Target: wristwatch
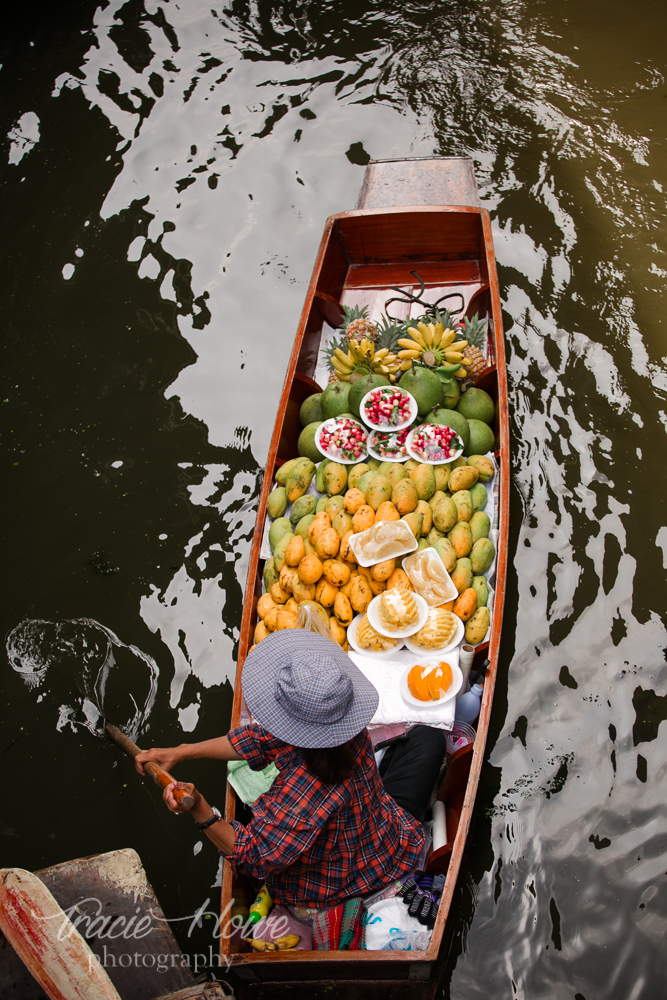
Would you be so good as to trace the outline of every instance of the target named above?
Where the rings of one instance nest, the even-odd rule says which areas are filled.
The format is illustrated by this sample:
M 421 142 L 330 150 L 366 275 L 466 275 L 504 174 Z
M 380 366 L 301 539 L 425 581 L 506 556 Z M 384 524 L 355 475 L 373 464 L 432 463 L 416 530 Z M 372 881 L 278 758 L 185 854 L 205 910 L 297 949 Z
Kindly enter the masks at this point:
M 221 813 L 216 807 L 212 807 L 212 814 L 210 818 L 202 822 L 197 822 L 196 824 L 200 830 L 205 830 L 211 826 L 215 823 L 222 819 Z

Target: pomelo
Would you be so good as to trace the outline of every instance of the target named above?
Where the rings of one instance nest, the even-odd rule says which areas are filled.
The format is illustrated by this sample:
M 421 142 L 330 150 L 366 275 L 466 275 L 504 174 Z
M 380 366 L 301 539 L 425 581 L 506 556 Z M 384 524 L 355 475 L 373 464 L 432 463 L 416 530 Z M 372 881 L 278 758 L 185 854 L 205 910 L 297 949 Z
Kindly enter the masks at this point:
M 322 393 L 316 393 L 306 398 L 301 405 L 299 413 L 300 422 L 303 427 L 312 422 L 323 421 L 321 401 Z
M 326 420 L 338 416 L 344 413 L 348 410 L 348 399 L 351 387 L 349 382 L 340 381 L 338 382 L 329 383 L 321 395 L 322 420 Z
M 425 368 L 412 366 L 400 379 L 400 387 L 410 393 L 415 399 L 417 403 L 419 416 L 424 416 L 431 410 L 441 404 L 443 393 L 443 384 L 435 372 Z
M 473 419 L 483 421 L 488 424 L 492 424 L 495 416 L 495 407 L 493 399 L 488 393 L 481 389 L 472 386 L 462 392 L 456 408 L 458 412 L 463 414 L 466 419 Z
M 351 385 L 348 398 L 348 404 L 345 408 L 353 413 L 356 419 L 360 419 L 360 407 L 361 401 L 366 393 L 377 387 L 390 384 L 388 379 L 382 375 L 373 373 L 369 373 L 368 375 L 362 376 L 355 380 Z
M 426 422 L 450 427 L 458 434 L 463 443 L 464 451 L 467 451 L 470 436 L 470 432 L 467 419 L 456 410 L 440 407 L 432 411 L 426 418 Z
M 315 463 L 319 463 L 322 459 L 322 454 L 317 447 L 315 443 L 315 433 L 323 421 L 316 421 L 310 423 L 304 427 L 299 436 L 297 448 L 298 455 L 309 459 Z
M 469 432 L 469 446 L 468 450 L 471 454 L 480 455 L 484 455 L 488 452 L 493 450 L 495 445 L 495 435 L 493 429 L 486 423 L 480 420 L 472 418 L 468 420 Z

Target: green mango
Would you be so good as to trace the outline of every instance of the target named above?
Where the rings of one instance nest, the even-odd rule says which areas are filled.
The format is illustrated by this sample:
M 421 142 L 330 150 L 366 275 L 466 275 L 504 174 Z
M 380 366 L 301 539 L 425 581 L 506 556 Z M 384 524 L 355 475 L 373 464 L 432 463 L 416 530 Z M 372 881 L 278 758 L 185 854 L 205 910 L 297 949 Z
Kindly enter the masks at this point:
M 331 463 L 332 459 L 325 459 L 317 465 L 316 480 L 316 489 L 319 495 L 325 493 L 324 474 L 327 466 Z
M 471 586 L 473 578 L 473 573 L 471 559 L 467 557 L 458 558 L 451 576 L 452 581 L 457 588 L 459 594 Z
M 488 455 L 472 455 L 467 458 L 467 463 L 478 470 L 479 476 L 479 480 L 486 483 L 492 479 L 495 473 L 495 467 L 494 463 Z
M 406 522 L 409 526 L 416 539 L 420 539 L 423 522 L 423 514 L 419 513 L 415 510 L 403 516 L 401 519 Z
M 452 500 L 456 507 L 457 511 L 457 520 L 461 521 L 469 521 L 473 513 L 472 498 L 469 490 L 459 490 L 452 495 Z
M 409 478 L 409 474 L 405 469 L 401 463 L 388 463 L 390 467 L 384 474 L 391 484 L 393 488 L 397 483 L 403 479 Z
M 307 492 L 311 484 L 315 470 L 315 465 L 310 459 L 303 457 L 296 465 L 292 467 L 289 473 L 285 484 L 288 502 L 292 503 L 301 496 Z
M 336 495 L 330 496 L 324 506 L 324 510 L 329 516 L 332 522 L 338 513 L 340 513 L 344 508 L 344 497 L 340 494 Z
M 436 541 L 444 537 L 444 533 L 435 527 L 432 527 L 426 536 L 429 547 L 434 546 Z
M 273 520 L 283 516 L 287 508 L 287 499 L 285 487 L 278 487 L 269 494 L 266 508 L 269 515 Z
M 403 465 L 403 466 L 409 474 L 411 471 L 418 467 L 420 463 L 413 459 L 408 459 Z
M 371 483 L 377 474 L 377 470 L 370 470 L 361 476 L 357 484 L 357 488 L 366 496 Z
M 316 509 L 316 513 L 320 513 L 320 512 L 324 511 L 326 505 L 330 498 L 326 492 L 318 501 Z
M 377 459 L 370 457 L 367 462 L 369 469 L 374 472 L 378 471 L 380 466 L 382 463 Z
M 445 496 L 438 501 L 433 510 L 433 523 L 437 529 L 445 533 L 451 530 L 456 523 L 457 519 L 457 509 L 451 497 Z
M 294 458 L 282 464 L 276 472 L 275 477 L 276 482 L 281 486 L 285 486 L 287 481 L 287 477 L 292 468 L 299 462 L 303 460 L 300 458 Z
M 336 531 L 340 537 L 342 539 L 348 531 L 352 530 L 352 515 L 342 510 L 341 509 L 332 520 L 332 526 Z
M 313 493 L 307 493 L 296 499 L 292 505 L 289 517 L 292 525 L 296 525 L 304 517 L 315 513 L 317 505 L 318 499 Z
M 348 475 L 348 487 L 349 489 L 358 487 L 359 482 L 364 474 L 370 470 L 366 463 L 358 463 L 350 468 Z
M 458 521 L 447 535 L 454 548 L 458 559 L 470 554 L 473 545 L 472 536 L 468 522 L 464 521 Z
M 417 468 L 411 471 L 410 477 L 417 487 L 418 495 L 420 500 L 428 501 L 436 491 L 436 482 L 434 466 L 428 463 L 420 463 Z
M 488 602 L 489 590 L 487 581 L 484 576 L 474 576 L 471 585 L 476 592 L 477 596 L 477 607 L 485 607 Z
M 490 530 L 490 518 L 484 511 L 475 511 L 472 515 L 469 522 L 473 539 L 473 543 L 479 539 L 488 537 Z
M 377 510 L 381 503 L 392 499 L 392 485 L 387 477 L 379 473 L 377 473 L 370 484 L 369 488 L 365 493 L 367 504 L 373 508 L 373 510 Z
M 447 490 L 450 473 L 450 468 L 448 464 L 438 465 L 434 467 L 434 471 L 436 482 L 436 491 L 442 491 Z
M 485 486 L 480 481 L 469 490 L 472 499 L 473 511 L 483 510 L 488 502 L 488 492 Z
M 301 536 L 304 540 L 307 540 L 307 534 L 308 528 L 314 519 L 315 514 L 311 513 L 301 518 L 294 529 L 294 533 Z
M 443 536 L 437 540 L 432 546 L 441 558 L 447 572 L 451 573 L 454 569 L 456 565 L 457 559 L 456 553 L 452 544 L 449 538 Z
M 280 572 L 284 564 L 285 552 L 291 540 L 294 536 L 291 531 L 282 536 L 278 542 L 273 552 L 274 567 Z
M 482 538 L 474 542 L 470 554 L 470 558 L 474 575 L 480 575 L 486 572 L 491 565 L 495 556 L 495 548 L 492 541 L 487 538 Z
M 343 494 L 347 487 L 347 466 L 332 461 L 325 469 L 323 477 L 325 488 L 329 496 L 333 496 Z
M 438 502 L 448 496 L 448 494 L 445 494 L 443 491 L 437 490 L 430 499 L 428 502 L 431 509 L 433 511 L 437 505 Z
M 400 514 L 403 515 L 414 511 L 419 501 L 418 491 L 414 482 L 409 477 L 398 481 L 392 490 L 391 497 L 392 502 Z
M 287 534 L 292 534 L 292 525 L 290 521 L 287 517 L 280 517 L 271 524 L 269 531 L 269 541 L 271 548 L 273 554 L 277 545 L 281 538 Z
M 265 592 L 269 592 L 273 584 L 279 581 L 279 572 L 276 570 L 273 558 L 272 556 L 270 559 L 266 560 L 263 571 L 263 583 Z

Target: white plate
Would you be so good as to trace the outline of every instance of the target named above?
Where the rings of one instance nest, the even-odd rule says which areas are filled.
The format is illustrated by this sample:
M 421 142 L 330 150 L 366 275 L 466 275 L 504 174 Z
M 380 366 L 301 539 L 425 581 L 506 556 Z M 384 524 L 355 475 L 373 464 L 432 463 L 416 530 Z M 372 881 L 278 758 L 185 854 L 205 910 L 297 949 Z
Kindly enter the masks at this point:
M 410 426 L 414 421 L 418 414 L 418 404 L 412 395 L 407 391 L 394 386 L 378 386 L 365 394 L 360 403 L 360 414 L 362 420 L 370 429 L 391 432 L 397 432 Z M 380 389 L 398 389 L 402 395 L 408 397 L 410 408 L 410 415 L 408 419 L 394 425 L 386 424 L 378 424 L 372 423 L 365 413 L 365 405 L 372 394 Z
M 405 544 L 398 548 L 392 556 L 388 556 L 381 559 L 369 559 L 361 555 L 357 550 L 359 544 L 359 540 L 366 534 L 374 530 L 375 524 L 363 532 L 353 533 L 350 539 L 350 546 L 355 557 L 359 565 L 365 568 L 372 566 L 391 558 L 395 559 L 414 551 L 418 548 L 418 543 L 407 523 L 407 522 L 400 520 L 392 522 L 376 522 L 374 524 L 385 523 L 400 525 L 403 527 L 396 529 L 403 533 L 405 537 Z
M 452 674 L 452 682 L 446 694 L 438 700 L 424 701 L 416 698 L 410 693 L 407 682 L 408 675 L 413 666 L 407 667 L 401 677 L 399 684 L 399 689 L 402 697 L 409 704 L 423 709 L 427 711 L 432 708 L 439 707 L 453 699 L 458 693 L 462 687 L 463 677 L 458 664 L 450 663 Z M 424 660 L 423 667 L 440 661 L 430 656 Z
M 456 587 L 451 580 L 451 578 L 435 549 L 431 547 L 427 547 L 414 553 L 404 560 L 402 567 L 407 574 L 413 587 L 417 593 L 420 593 L 419 588 L 415 582 L 417 578 L 413 577 L 412 568 L 414 564 L 418 561 L 419 551 L 427 554 L 420 559 L 426 558 L 433 563 L 437 561 L 438 568 L 443 571 L 449 589 L 445 591 L 445 595 L 435 604 L 425 598 L 431 607 L 438 607 L 458 598 L 458 592 Z
M 358 421 L 347 418 L 333 417 L 323 422 L 317 429 L 314 436 L 315 445 L 324 457 L 340 464 L 357 464 L 362 462 L 367 453 L 366 440 L 363 444 L 360 456 L 350 459 L 336 456 L 324 450 L 320 445 L 321 434 L 323 430 L 333 431 L 339 420 L 343 419 L 352 421 L 355 424 L 367 435 L 366 428 Z
M 401 463 L 407 460 L 408 457 L 407 452 L 403 445 L 403 454 L 398 455 L 391 457 L 384 457 L 379 451 L 375 450 L 374 443 L 375 433 L 386 433 L 383 431 L 374 431 L 369 434 L 367 442 L 367 450 L 370 455 L 381 462 L 390 462 Z
M 431 657 L 438 656 L 454 649 L 458 646 L 464 636 L 465 626 L 463 621 L 455 615 L 456 621 L 456 630 L 452 639 L 443 647 L 434 649 L 421 646 L 416 643 L 409 638 L 404 638 L 404 645 L 412 652 L 423 657 Z
M 406 449 L 411 458 L 421 463 L 436 465 L 448 464 L 455 460 L 463 454 L 464 449 L 462 448 L 454 452 L 447 458 L 436 461 L 432 459 L 423 457 L 417 452 L 413 450 L 412 445 L 415 433 L 423 427 L 439 426 L 441 425 L 423 424 L 414 428 L 410 431 L 406 440 Z
M 392 649 L 386 650 L 376 651 L 362 647 L 357 641 L 357 630 L 363 614 L 356 616 L 348 627 L 347 632 L 347 638 L 349 643 L 355 651 L 363 655 L 382 658 L 390 658 L 394 653 L 403 648 L 404 644 L 404 639 L 398 639 Z M 391 638 L 397 638 L 392 636 Z
M 378 595 L 370 603 L 367 610 L 369 621 L 373 628 L 381 634 L 394 638 L 404 638 L 415 633 L 426 623 L 429 609 L 425 600 L 416 593 L 413 595 L 419 611 L 419 619 L 414 625 L 402 630 L 390 631 L 381 621 L 378 613 L 379 603 L 382 595 Z

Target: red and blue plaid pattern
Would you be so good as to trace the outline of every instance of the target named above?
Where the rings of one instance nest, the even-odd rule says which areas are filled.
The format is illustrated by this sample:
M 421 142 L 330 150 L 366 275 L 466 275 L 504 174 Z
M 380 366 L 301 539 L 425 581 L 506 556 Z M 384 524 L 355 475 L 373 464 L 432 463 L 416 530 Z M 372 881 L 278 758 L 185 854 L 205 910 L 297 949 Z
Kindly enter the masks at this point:
M 256 723 L 232 731 L 227 735 L 234 749 L 256 771 L 273 761 L 281 772 L 272 787 L 253 804 L 253 819 L 246 827 L 234 820 L 235 840 L 233 854 L 228 859 L 235 870 L 268 885 L 274 901 L 316 907 L 331 906 L 350 898 L 368 894 L 417 867 L 424 840 L 422 826 L 384 791 L 374 758 L 371 740 L 365 729 L 351 741 L 358 765 L 351 777 L 338 785 L 325 784 L 307 770 L 300 751 L 270 735 Z

